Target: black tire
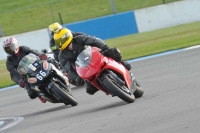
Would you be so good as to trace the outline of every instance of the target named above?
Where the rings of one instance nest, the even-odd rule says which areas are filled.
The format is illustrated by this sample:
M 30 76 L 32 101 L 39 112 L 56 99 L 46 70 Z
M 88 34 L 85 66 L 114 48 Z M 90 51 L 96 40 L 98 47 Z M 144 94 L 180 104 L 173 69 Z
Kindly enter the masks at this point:
M 52 88 L 51 87 L 51 91 L 57 95 L 59 97 L 61 98 L 59 99 L 62 99 L 65 105 L 71 104 L 72 106 L 76 106 L 78 103 L 78 101 L 73 97 L 71 93 L 64 90 L 60 88 L 58 84 L 56 83 L 52 83 L 54 84 Z
M 131 103 L 135 101 L 135 96 L 130 94 L 126 92 L 121 89 L 119 83 L 118 85 L 116 81 L 112 81 L 114 80 L 108 77 L 112 75 L 107 76 L 109 75 L 103 75 L 102 86 L 107 90 L 113 94 L 117 96 L 121 99 L 126 102 Z
M 135 98 L 139 98 L 142 97 L 143 93 L 144 95 L 144 90 L 138 82 L 136 80 L 136 89 L 134 93 L 133 93 L 135 97 Z

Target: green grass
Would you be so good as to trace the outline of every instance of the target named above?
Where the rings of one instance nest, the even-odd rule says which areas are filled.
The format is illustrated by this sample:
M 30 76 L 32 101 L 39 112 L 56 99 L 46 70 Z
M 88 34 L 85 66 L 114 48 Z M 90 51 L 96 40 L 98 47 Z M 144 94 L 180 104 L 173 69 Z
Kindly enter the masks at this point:
M 151 32 L 149 32 L 138 34 L 134 34 L 117 38 L 106 40 L 104 41 L 111 47 L 115 47 L 119 48 L 122 53 L 124 59 L 126 60 L 144 56 L 150 55 L 167 51 L 172 50 L 183 48 L 200 44 L 200 39 L 199 35 L 200 31 L 200 22 L 196 22 L 196 23 L 187 24 L 169 28 L 159 30 Z M 14 84 L 10 79 L 9 73 L 7 72 L 5 64 L 5 61 L 0 61 L 0 74 L 1 72 L 0 81 L 0 88 L 2 88 L 6 86 L 9 86 Z
M 0 74 L 1 72 L 0 79 L 0 88 L 2 88 L 8 86 L 16 84 L 12 81 L 11 80 L 10 76 L 6 68 L 6 64 L 5 63 L 6 61 L 5 60 L 1 60 L 0 63 Z
M 113 14 L 111 5 L 110 0 L 53 0 L 0 0 L 0 30 L 1 28 L 4 36 L 5 36 L 27 32 L 47 28 L 51 23 L 56 22 L 60 22 L 59 13 L 60 13 L 63 23 L 63 24 L 75 22 L 103 16 Z M 133 10 L 139 9 L 152 6 L 163 4 L 163 0 L 114 0 L 117 13 Z M 166 3 L 174 2 L 180 0 L 165 0 Z
M 129 59 L 144 56 L 150 55 L 167 51 L 172 50 L 183 48 L 195 45 L 200 43 L 199 35 L 200 31 L 200 22 L 195 22 L 197 23 L 194 23 L 183 25 L 178 26 L 170 28 L 163 29 L 151 32 L 142 33 L 133 35 L 130 35 L 106 41 L 110 46 L 114 46 L 120 49 L 123 55 L 124 59 Z

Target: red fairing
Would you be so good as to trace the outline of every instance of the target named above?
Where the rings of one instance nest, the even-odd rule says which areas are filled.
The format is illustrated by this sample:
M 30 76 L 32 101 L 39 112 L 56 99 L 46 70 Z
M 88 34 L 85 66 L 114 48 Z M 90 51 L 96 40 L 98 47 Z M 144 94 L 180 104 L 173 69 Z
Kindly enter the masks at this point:
M 99 54 L 98 48 L 92 48 L 92 58 L 89 65 L 87 67 L 83 68 L 76 67 L 76 69 L 80 77 L 84 79 L 90 79 L 90 77 L 92 77 L 97 74 L 98 74 L 102 65 L 104 65 L 104 63 L 103 58 L 104 58 L 100 52 Z
M 122 64 L 117 62 L 110 58 L 108 58 L 108 62 L 104 69 L 110 69 L 115 71 L 121 74 L 121 76 L 122 74 L 124 78 L 129 89 L 130 89 L 131 83 L 130 76 L 128 70 L 126 69 L 125 68 Z M 107 58 L 106 56 L 105 58 Z
M 117 62 L 110 58 L 106 57 L 105 57 L 100 53 L 98 48 L 94 47 L 92 47 L 92 57 L 89 64 L 85 67 L 80 67 L 76 66 L 77 73 L 78 73 L 80 77 L 87 80 L 96 87 L 101 90 L 108 94 L 110 93 L 106 91 L 106 90 L 101 87 L 97 81 L 97 79 L 100 73 L 105 70 L 108 69 L 109 69 L 118 73 L 122 75 L 124 78 L 126 82 L 128 88 L 130 89 L 131 83 L 129 72 L 125 69 L 123 65 Z

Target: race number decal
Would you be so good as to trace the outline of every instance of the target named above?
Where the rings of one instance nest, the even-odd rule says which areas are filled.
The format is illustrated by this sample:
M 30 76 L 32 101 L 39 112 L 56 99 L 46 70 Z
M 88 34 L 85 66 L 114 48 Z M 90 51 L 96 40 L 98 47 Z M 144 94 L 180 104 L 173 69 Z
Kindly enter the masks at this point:
M 40 71 L 39 74 L 36 75 L 37 79 L 42 80 L 44 79 L 42 78 L 46 76 L 46 73 L 42 71 Z

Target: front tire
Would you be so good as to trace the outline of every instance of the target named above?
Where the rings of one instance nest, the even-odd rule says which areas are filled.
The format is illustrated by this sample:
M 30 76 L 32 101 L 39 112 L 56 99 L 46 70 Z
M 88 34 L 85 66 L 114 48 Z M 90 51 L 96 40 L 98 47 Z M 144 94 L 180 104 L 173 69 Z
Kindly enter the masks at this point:
M 60 99 L 62 99 L 65 105 L 71 104 L 72 106 L 76 106 L 78 103 L 78 101 L 73 97 L 71 93 L 60 88 L 60 87 L 57 83 L 53 83 L 53 85 L 51 89 L 51 91 L 57 95 Z
M 126 92 L 121 88 L 124 87 L 117 83 L 118 82 L 113 79 L 111 75 L 103 75 L 102 85 L 103 87 L 104 88 L 113 94 L 117 96 L 124 101 L 129 102 L 127 103 L 131 103 L 135 101 L 135 96 L 133 95 L 131 95 L 131 93 Z

